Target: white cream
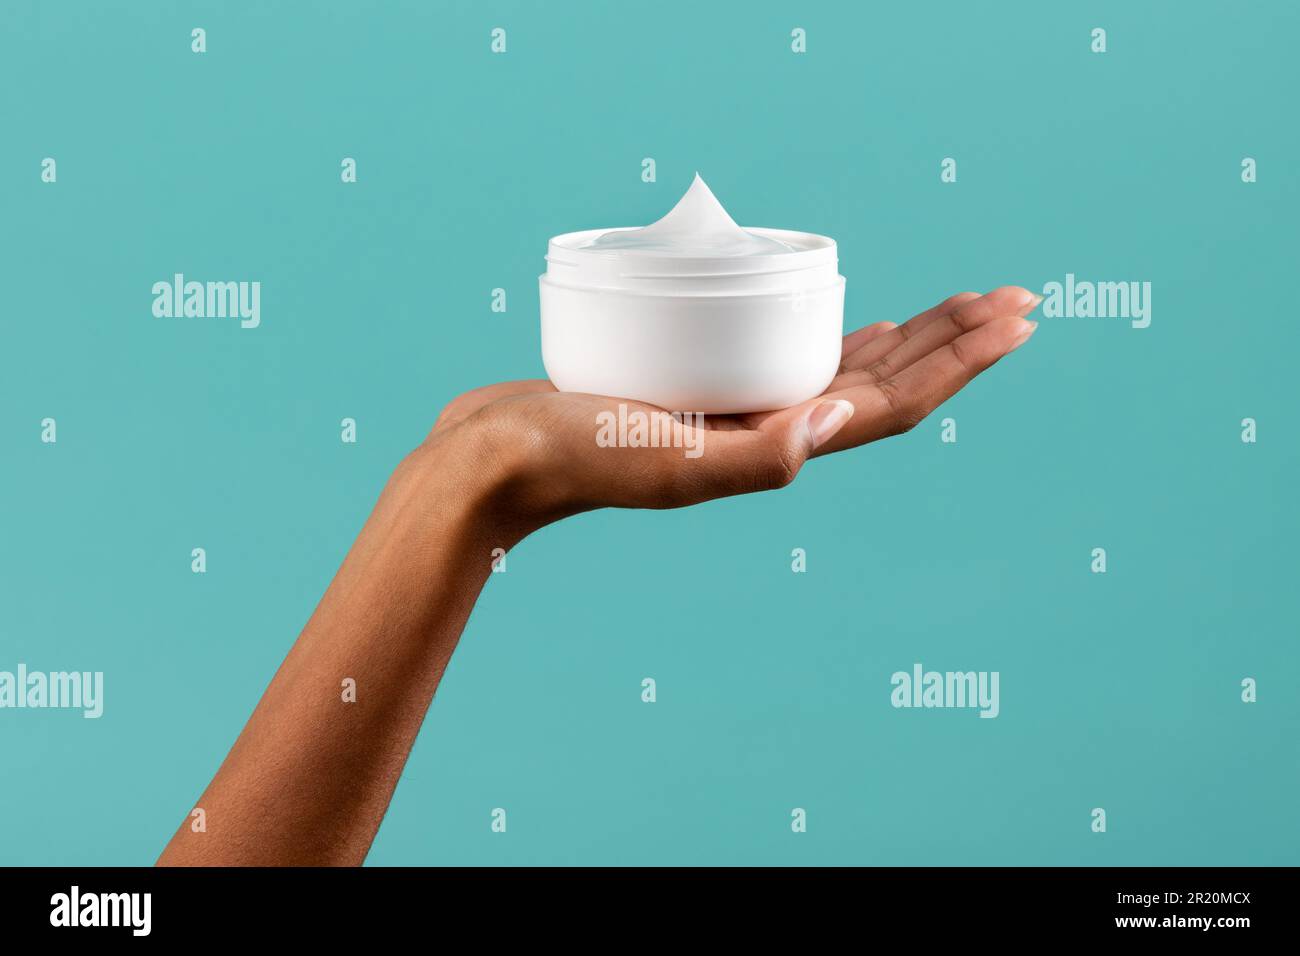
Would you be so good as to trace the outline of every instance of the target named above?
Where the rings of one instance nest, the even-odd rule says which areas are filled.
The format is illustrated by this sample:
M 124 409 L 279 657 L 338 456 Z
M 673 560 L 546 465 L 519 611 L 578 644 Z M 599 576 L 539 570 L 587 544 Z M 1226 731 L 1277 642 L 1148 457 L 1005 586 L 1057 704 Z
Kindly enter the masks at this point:
M 619 250 L 688 257 L 724 257 L 778 254 L 793 251 L 793 246 L 779 240 L 754 234 L 737 225 L 697 172 L 689 188 L 673 209 L 655 223 L 641 228 L 623 229 L 606 232 L 589 243 L 586 248 L 597 250 Z

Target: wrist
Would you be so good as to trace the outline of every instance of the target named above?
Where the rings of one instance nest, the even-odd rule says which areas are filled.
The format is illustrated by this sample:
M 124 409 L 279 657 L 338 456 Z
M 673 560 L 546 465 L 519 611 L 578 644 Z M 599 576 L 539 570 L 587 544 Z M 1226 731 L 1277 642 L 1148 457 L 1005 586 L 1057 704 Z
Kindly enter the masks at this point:
M 522 449 L 513 446 L 485 424 L 465 422 L 422 443 L 399 464 L 385 491 L 421 522 L 432 521 L 466 541 L 467 546 L 508 549 L 534 531 L 562 515 L 549 495 L 538 493 L 547 483 L 537 480 L 536 469 Z

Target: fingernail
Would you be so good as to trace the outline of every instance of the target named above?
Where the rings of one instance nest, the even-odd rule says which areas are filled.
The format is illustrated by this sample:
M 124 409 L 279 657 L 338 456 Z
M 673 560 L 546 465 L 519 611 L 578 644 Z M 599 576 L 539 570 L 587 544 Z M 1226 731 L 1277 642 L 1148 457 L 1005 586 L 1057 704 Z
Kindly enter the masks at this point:
M 813 409 L 807 420 L 808 427 L 812 437 L 812 448 L 817 449 L 839 431 L 844 424 L 851 418 L 854 412 L 854 406 L 846 400 L 829 400 L 821 403 Z
M 1031 293 L 1029 299 L 1022 305 L 1019 313 L 1022 317 L 1027 315 L 1031 312 L 1043 301 L 1043 296 Z
M 1013 351 L 1023 345 L 1031 336 L 1038 326 L 1038 322 L 1034 321 L 1025 321 L 1022 328 L 1017 334 L 1012 346 L 1008 351 Z

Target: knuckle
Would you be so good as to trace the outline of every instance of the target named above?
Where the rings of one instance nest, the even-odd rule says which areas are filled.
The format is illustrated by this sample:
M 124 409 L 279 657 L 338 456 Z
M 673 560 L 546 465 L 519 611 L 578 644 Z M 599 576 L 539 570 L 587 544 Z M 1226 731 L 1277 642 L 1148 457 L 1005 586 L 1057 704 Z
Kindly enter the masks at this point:
M 969 374 L 975 372 L 975 366 L 966 344 L 962 343 L 961 338 L 956 338 L 949 344 L 953 355 L 962 368 Z
M 912 431 L 926 416 L 929 412 L 914 401 L 903 395 L 895 380 L 887 380 L 880 383 L 878 387 L 886 402 L 890 412 L 891 434 L 900 434 Z
M 885 356 L 868 366 L 863 370 L 871 376 L 876 383 L 880 383 L 886 380 L 892 372 L 893 368 L 888 356 Z
M 979 323 L 969 307 L 959 306 L 947 315 L 945 320 L 950 326 L 950 331 L 955 335 L 960 335 L 977 327 Z
M 963 307 L 981 298 L 978 293 L 970 292 L 962 292 L 949 297 L 940 308 L 941 313 L 951 316 L 962 311 Z

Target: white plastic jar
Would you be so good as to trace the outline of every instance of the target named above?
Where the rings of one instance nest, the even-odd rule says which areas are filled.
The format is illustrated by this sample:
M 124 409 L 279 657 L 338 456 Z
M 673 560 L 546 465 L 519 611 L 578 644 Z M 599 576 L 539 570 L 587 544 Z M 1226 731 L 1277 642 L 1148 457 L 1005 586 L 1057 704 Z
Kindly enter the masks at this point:
M 546 273 L 540 277 L 542 358 L 548 375 L 558 389 L 639 400 L 673 411 L 721 414 L 778 409 L 818 396 L 830 384 L 840 362 L 845 277 L 839 276 L 836 243 L 830 238 L 808 233 L 736 226 L 699 177 L 670 214 L 647 228 L 591 230 L 560 235 L 550 239 Z

